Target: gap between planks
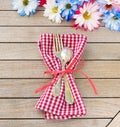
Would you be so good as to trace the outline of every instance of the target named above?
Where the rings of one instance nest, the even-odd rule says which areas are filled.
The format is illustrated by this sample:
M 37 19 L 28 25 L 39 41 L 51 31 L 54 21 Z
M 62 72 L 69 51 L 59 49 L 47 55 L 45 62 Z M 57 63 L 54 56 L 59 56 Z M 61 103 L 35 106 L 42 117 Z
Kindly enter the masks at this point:
M 49 127 L 47 126 L 51 127 L 55 126 L 59 127 L 63 127 L 63 124 L 66 127 L 73 127 L 77 126 L 82 127 L 105 127 L 106 125 L 109 121 L 109 119 L 74 119 L 63 121 L 59 121 L 51 120 L 49 121 L 41 119 L 23 120 L 25 119 L 21 120 L 16 120 L 12 119 L 14 120 L 0 120 L 0 127 L 22 127 L 20 126 L 25 127 L 31 127 L 35 126 L 36 127 Z
M 107 127 L 119 127 L 120 123 L 120 110 L 111 120 L 106 126 Z

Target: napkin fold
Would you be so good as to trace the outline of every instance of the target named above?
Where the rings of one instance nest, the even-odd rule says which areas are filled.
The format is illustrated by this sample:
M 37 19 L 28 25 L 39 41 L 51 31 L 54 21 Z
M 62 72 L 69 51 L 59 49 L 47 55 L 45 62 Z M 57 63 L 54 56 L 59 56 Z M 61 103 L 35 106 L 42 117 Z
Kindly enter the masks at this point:
M 58 119 L 56 120 L 63 119 L 74 118 L 85 115 L 86 113 L 86 108 L 85 106 L 82 98 L 75 82 L 74 79 L 73 75 L 71 73 L 67 73 L 67 76 L 69 83 L 74 99 L 74 102 L 75 103 L 71 104 L 66 103 L 65 99 L 65 95 L 64 91 L 65 91 L 64 83 L 64 79 L 62 78 L 61 86 L 60 90 L 61 89 L 60 93 L 58 97 L 54 97 L 52 93 L 53 88 L 55 84 L 48 87 L 45 90 L 38 101 L 35 107 L 38 109 L 43 110 L 45 113 L 45 119 Z M 43 60 L 47 66 L 50 71 L 59 70 L 61 70 L 62 64 L 61 66 L 61 61 L 54 55 L 53 50 L 53 34 L 48 34 L 44 33 L 46 34 L 40 34 L 40 38 L 38 44 L 39 44 L 39 48 L 42 55 Z M 87 37 L 81 34 L 62 34 L 61 36 L 64 47 L 68 47 L 68 48 L 72 49 L 73 53 L 73 57 L 71 60 L 66 66 L 70 66 L 68 65 L 75 59 L 77 59 L 77 62 L 72 65 L 71 69 L 75 69 L 80 59 L 85 46 L 86 45 Z M 55 75 L 52 80 L 54 80 L 58 79 L 59 75 Z

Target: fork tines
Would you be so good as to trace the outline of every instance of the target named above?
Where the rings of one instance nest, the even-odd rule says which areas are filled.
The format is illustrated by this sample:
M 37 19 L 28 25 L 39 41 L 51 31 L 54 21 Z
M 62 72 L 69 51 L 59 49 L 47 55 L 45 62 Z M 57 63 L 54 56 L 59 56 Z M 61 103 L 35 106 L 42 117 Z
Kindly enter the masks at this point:
M 61 38 L 60 34 L 56 34 L 54 35 L 53 36 L 53 46 L 55 51 L 61 51 L 63 48 L 62 38 Z

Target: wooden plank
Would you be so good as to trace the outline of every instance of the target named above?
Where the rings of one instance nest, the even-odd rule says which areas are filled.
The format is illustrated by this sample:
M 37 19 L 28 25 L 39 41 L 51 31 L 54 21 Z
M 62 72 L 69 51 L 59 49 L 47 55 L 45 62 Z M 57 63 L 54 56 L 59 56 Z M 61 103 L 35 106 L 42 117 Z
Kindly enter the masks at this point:
M 38 99 L 0 99 L 0 118 L 43 118 L 43 112 L 35 109 L 34 107 Z M 120 98 L 118 99 L 119 98 L 115 99 L 116 98 L 112 99 L 84 99 L 85 104 L 87 107 L 87 115 L 81 118 L 110 118 L 114 116 L 120 109 Z
M 113 120 L 108 126 L 109 127 L 120 127 L 120 111 L 115 118 Z
M 43 72 L 47 70 L 43 61 L 1 61 L 0 64 L 0 78 L 50 78 L 51 76 L 43 74 L 45 73 Z M 87 61 L 86 60 L 84 69 L 82 71 L 89 75 L 92 78 L 120 78 L 120 61 Z M 82 77 L 78 71 L 75 75 L 76 78 L 78 78 Z
M 103 27 L 98 30 L 93 32 L 84 32 L 81 30 L 76 30 L 71 28 L 72 21 L 68 23 L 64 21 L 62 24 L 57 24 L 53 23 L 46 18 L 42 16 L 43 11 L 38 11 L 45 9 L 40 7 L 35 15 L 28 17 L 26 16 L 23 18 L 19 16 L 16 11 L 12 11 L 11 2 L 14 0 L 0 0 L 0 10 L 2 10 L 0 14 L 0 42 L 2 42 L 0 45 L 0 60 L 4 60 L 0 62 L 0 78 L 50 78 L 50 76 L 43 75 L 44 70 L 46 70 L 44 63 L 41 61 L 27 61 L 28 60 L 42 59 L 35 43 L 31 44 L 28 42 L 37 42 L 40 33 L 49 33 L 53 32 L 66 33 L 82 33 L 88 36 L 88 42 L 90 42 L 86 48 L 84 54 L 84 59 L 95 60 L 119 60 L 120 58 L 119 51 L 120 47 L 118 43 L 114 44 L 112 42 L 120 42 L 120 37 L 118 32 L 112 32 Z M 95 96 L 89 84 L 86 79 L 76 79 L 76 83 L 79 84 L 79 88 L 84 98 L 88 111 L 88 115 L 84 117 L 86 119 L 75 119 L 68 121 L 47 121 L 38 118 L 43 118 L 43 112 L 34 110 L 34 106 L 38 99 L 30 99 L 30 97 L 38 97 L 42 94 L 34 94 L 34 90 L 40 86 L 50 81 L 50 79 L 0 79 L 0 86 L 1 90 L 0 95 L 0 127 L 20 127 L 18 126 L 32 127 L 35 125 L 40 127 L 44 126 L 46 127 L 51 126 L 49 127 L 55 126 L 62 127 L 63 125 L 67 127 L 69 124 L 69 127 L 77 126 L 82 127 L 105 127 L 110 120 L 120 109 L 120 79 L 95 79 L 93 80 L 96 85 L 99 95 Z M 86 61 L 85 67 L 83 71 L 87 73 L 90 77 L 95 78 L 120 78 L 120 61 Z M 110 125 L 115 127 L 119 126 L 119 120 L 118 115 Z M 96 97 L 117 97 L 119 98 L 100 98 Z M 78 72 L 75 76 L 77 78 L 81 78 Z M 11 61 L 14 60 L 18 60 L 23 60 L 27 60 L 25 61 Z M 107 42 L 110 44 L 105 46 L 105 42 Z M 98 45 L 99 42 L 103 42 L 103 44 Z M 25 99 L 16 98 L 14 97 L 20 97 Z M 21 44 L 16 42 L 24 42 Z M 10 61 L 3 61 L 5 60 L 12 60 Z M 88 97 L 95 97 L 97 98 L 90 98 Z M 8 42 L 5 45 L 4 42 Z M 93 44 L 94 41 L 97 44 Z M 34 119 L 28 119 L 32 117 Z M 97 119 L 101 117 L 103 119 Z M 12 42 L 15 42 L 14 45 Z
M 88 38 L 88 42 L 120 42 L 120 39 L 119 32 L 112 32 L 109 30 L 105 28 L 101 28 L 93 32 L 89 32 L 89 31 L 86 32 L 82 30 L 77 30 L 73 28 L 69 27 L 11 27 L 13 28 L 9 27 L 0 27 L 0 36 L 1 34 L 0 42 L 37 42 L 37 41 L 39 38 L 39 34 L 42 33 L 61 33 L 59 34 L 66 33 L 74 33 L 85 34 Z M 113 37 L 114 35 L 114 39 Z
M 41 86 L 51 81 L 50 79 L 7 79 L 8 80 L 4 79 L 0 80 L 0 98 L 10 97 L 8 98 L 15 97 L 39 97 L 41 93 L 39 94 L 35 94 L 34 91 Z M 96 96 L 92 90 L 91 86 L 90 85 L 87 80 L 88 79 L 75 79 L 77 85 L 83 97 L 114 97 L 120 97 L 120 79 L 93 79 L 93 81 L 97 89 L 98 93 L 98 95 Z
M 11 4 L 12 0 L 4 0 L 6 1 L 0 0 L 0 10 L 11 10 L 12 6 Z
M 23 17 L 19 16 L 19 14 L 17 12 L 13 11 L 8 11 L 10 12 L 6 11 L 2 11 L 0 14 L 0 26 L 11 26 L 9 25 L 16 26 L 71 26 L 73 22 L 74 21 L 66 22 L 64 19 L 61 24 L 54 23 L 49 20 L 45 17 L 43 15 L 43 11 L 36 11 L 38 12 L 34 15 L 30 17 L 27 16 Z
M 105 126 L 109 121 L 109 119 L 75 119 L 63 121 L 57 121 L 49 120 L 51 121 L 39 120 L 33 120 L 29 119 L 31 120 L 1 120 L 0 123 L 0 127 L 34 127 L 32 126 L 39 127 L 49 127 L 47 126 L 51 127 L 55 126 L 59 127 L 63 127 L 64 124 L 64 127 L 73 127 L 77 126 L 82 127 L 105 127 Z
M 16 43 L 0 43 L 0 59 L 4 59 L 5 60 L 10 59 L 8 60 L 13 59 L 27 59 L 25 60 L 30 59 L 42 59 L 38 47 L 36 43 L 22 43 L 24 44 Z M 119 51 L 120 49 L 120 44 L 110 44 L 112 43 L 106 44 L 96 44 L 88 43 L 83 54 L 84 59 L 93 59 L 91 60 L 98 59 L 104 59 L 108 60 L 110 59 L 114 60 L 118 59 L 119 61 L 120 57 Z
M 1 23 L 0 21 L 0 26 L 61 26 L 59 27 L 64 26 L 72 26 L 72 25 L 74 21 L 72 20 L 68 22 L 67 23 L 64 19 L 60 24 L 56 23 L 55 23 L 51 21 L 47 18 L 43 16 L 43 13 L 45 12 L 41 11 L 37 11 L 35 15 L 32 15 L 32 17 L 24 16 L 26 17 L 21 17 L 17 12 L 13 11 L 0 11 L 3 13 L 0 13 L 0 19 Z M 103 24 L 100 26 L 104 26 Z M 40 7 L 39 9 L 41 9 Z M 42 8 L 43 10 L 43 7 Z

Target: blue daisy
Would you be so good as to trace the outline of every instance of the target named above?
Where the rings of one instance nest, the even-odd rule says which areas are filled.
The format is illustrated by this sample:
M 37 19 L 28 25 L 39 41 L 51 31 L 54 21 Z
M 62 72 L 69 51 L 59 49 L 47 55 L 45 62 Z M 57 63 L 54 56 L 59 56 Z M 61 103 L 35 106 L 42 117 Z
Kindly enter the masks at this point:
M 112 11 L 108 11 L 104 13 L 104 16 L 102 22 L 106 25 L 104 26 L 110 29 L 110 30 L 119 31 L 120 33 L 120 12 L 118 12 L 113 9 Z
M 90 2 L 90 0 L 77 0 L 78 5 L 82 6 L 84 2 Z
M 65 19 L 67 21 L 71 20 L 73 15 L 74 15 L 76 11 L 78 8 L 77 0 L 57 0 L 58 8 L 62 11 L 60 13 L 61 17 Z
M 12 5 L 14 10 L 18 10 L 17 11 L 20 15 L 21 16 L 25 16 L 25 15 L 29 16 L 35 13 L 37 8 L 39 5 L 39 1 L 37 0 L 13 0 Z

